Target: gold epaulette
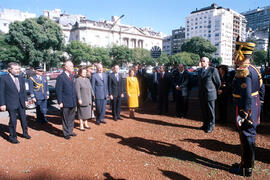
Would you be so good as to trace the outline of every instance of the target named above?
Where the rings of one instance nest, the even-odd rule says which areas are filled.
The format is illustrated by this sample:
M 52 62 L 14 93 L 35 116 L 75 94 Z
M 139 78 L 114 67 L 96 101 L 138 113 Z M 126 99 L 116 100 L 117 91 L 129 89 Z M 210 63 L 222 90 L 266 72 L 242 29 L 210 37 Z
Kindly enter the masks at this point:
M 43 83 L 39 83 L 35 81 L 33 77 L 30 77 L 30 78 L 33 82 L 35 84 L 35 88 L 39 90 L 41 88 L 42 88 L 42 92 L 44 95 L 44 87 Z
M 237 68 L 236 75 L 237 78 L 244 78 L 248 76 L 249 74 L 249 70 L 248 69 L 249 65 L 245 64 L 246 65 L 241 65 L 241 66 Z

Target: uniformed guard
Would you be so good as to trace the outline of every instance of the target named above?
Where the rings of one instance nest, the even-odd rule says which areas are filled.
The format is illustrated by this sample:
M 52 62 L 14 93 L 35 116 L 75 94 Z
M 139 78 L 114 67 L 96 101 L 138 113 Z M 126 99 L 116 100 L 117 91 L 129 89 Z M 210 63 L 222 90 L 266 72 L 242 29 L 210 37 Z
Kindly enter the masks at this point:
M 37 121 L 38 122 L 41 124 L 47 123 L 48 121 L 46 117 L 47 109 L 47 100 L 49 97 L 49 93 L 48 82 L 46 76 L 43 75 L 43 69 L 40 67 L 36 67 L 35 69 L 36 75 L 33 76 L 29 78 L 29 87 L 32 100 L 36 105 L 36 109 Z
M 236 50 L 234 58 L 237 66 L 236 74 L 232 84 L 233 92 L 233 99 L 235 110 L 236 125 L 239 131 L 241 146 L 241 164 L 234 164 L 232 168 L 231 167 L 231 172 L 235 173 L 239 175 L 250 177 L 252 174 L 252 168 L 254 167 L 255 153 L 255 144 L 256 128 L 260 121 L 260 116 L 261 102 L 264 97 L 264 88 L 261 75 L 260 73 L 254 65 L 250 64 L 250 59 L 253 51 L 255 47 L 255 43 L 244 42 L 236 41 Z

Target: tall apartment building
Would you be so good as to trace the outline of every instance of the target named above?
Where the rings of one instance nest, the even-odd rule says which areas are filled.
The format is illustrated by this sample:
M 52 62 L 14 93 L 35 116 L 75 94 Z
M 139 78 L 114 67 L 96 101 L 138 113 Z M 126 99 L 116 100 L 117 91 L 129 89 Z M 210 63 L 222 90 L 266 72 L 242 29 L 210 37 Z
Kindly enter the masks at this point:
M 186 19 L 186 26 L 185 32 L 186 38 L 191 38 L 197 36 L 202 36 L 200 37 L 210 40 L 211 44 L 218 48 L 214 55 L 212 56 L 217 57 L 222 57 L 222 64 L 229 65 L 233 65 L 232 56 L 235 48 L 235 41 L 238 35 L 240 36 L 240 40 L 244 41 L 246 37 L 246 20 L 244 16 L 230 9 L 221 7 L 216 5 L 217 4 L 212 4 L 211 6 L 200 9 L 197 9 L 190 14 Z
M 251 28 L 253 30 L 265 30 L 269 29 L 270 21 L 270 6 L 266 6 L 266 7 L 259 8 L 259 6 L 257 9 L 251 10 L 241 13 L 241 14 L 245 16 L 247 20 L 247 28 Z
M 172 41 L 171 39 L 172 45 L 171 44 L 172 49 L 172 54 L 175 54 L 181 52 L 181 47 L 185 39 L 185 29 L 184 27 L 180 27 L 179 29 L 172 30 Z
M 259 8 L 259 7 L 256 9 L 247 11 L 242 13 L 246 18 L 247 20 L 247 25 L 248 33 L 247 38 L 252 40 L 256 41 L 256 49 L 264 50 L 267 51 L 268 47 L 268 41 L 270 21 L 270 6 L 266 6 L 266 7 Z
M 0 11 L 0 32 L 4 33 L 8 33 L 9 31 L 9 24 L 15 21 L 23 21 L 28 18 L 35 18 L 36 16 L 36 14 L 27 12 L 21 12 L 20 10 L 12 9 L 5 9 L 2 11 Z
M 163 33 L 153 31 L 151 28 L 140 28 L 130 25 L 125 25 L 120 23 L 121 18 L 113 15 L 111 21 L 109 20 L 95 21 L 86 19 L 86 17 L 81 15 L 72 15 L 60 13 L 62 12 L 57 9 L 52 11 L 44 11 L 44 16 L 48 17 L 59 23 L 63 30 L 65 38 L 66 43 L 75 40 L 83 42 L 88 44 L 92 46 L 101 47 L 110 47 L 113 45 L 124 45 L 130 48 L 142 48 L 150 50 L 154 46 L 159 46 L 162 50 Z
M 171 55 L 172 53 L 172 36 L 170 35 L 171 36 L 166 36 L 163 40 L 162 45 L 163 43 L 163 48 L 162 48 L 164 52 L 168 55 Z

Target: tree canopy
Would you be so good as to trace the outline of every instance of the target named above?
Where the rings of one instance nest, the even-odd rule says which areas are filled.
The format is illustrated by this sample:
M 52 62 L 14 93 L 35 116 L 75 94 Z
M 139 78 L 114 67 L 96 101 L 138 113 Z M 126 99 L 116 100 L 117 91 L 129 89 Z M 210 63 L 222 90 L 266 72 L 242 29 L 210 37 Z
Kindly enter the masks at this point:
M 93 59 L 91 57 L 91 50 L 90 46 L 89 46 L 85 43 L 83 43 L 79 41 L 71 41 L 68 45 L 67 43 L 65 50 L 69 55 L 71 59 L 75 65 L 79 65 L 80 63 L 84 61 L 89 61 L 90 63 Z
M 10 45 L 5 41 L 6 37 L 6 35 L 2 34 L 0 34 L 0 60 L 6 63 L 12 62 L 16 62 L 20 63 L 20 61 L 23 57 L 23 55 L 18 47 L 14 45 Z
M 17 21 L 14 22 L 9 25 L 9 32 L 6 36 L 6 42 L 10 45 L 15 47 L 20 50 L 21 57 L 20 55 L 17 60 L 21 62 L 21 64 L 26 65 L 37 66 L 43 64 L 51 65 L 56 64 L 61 60 L 61 54 L 63 53 L 57 52 L 62 50 L 64 40 L 60 26 L 51 20 L 43 16 L 38 17 L 40 18 L 25 19 L 27 20 L 21 22 Z
M 201 57 L 199 58 L 205 57 L 203 56 L 210 58 L 208 59 L 212 59 L 212 55 L 211 54 L 215 52 L 217 49 L 216 47 L 212 45 L 210 41 L 205 39 L 201 37 L 193 37 L 193 38 L 185 40 L 182 46 L 181 45 L 181 50 L 183 51 L 192 53 L 197 54 Z
M 117 64 L 122 65 L 124 63 L 130 62 L 132 59 L 132 52 L 131 52 L 132 50 L 125 46 L 118 46 L 114 45 L 110 50 L 110 53 L 109 53 L 112 59 L 112 64 Z
M 170 57 L 172 64 L 182 64 L 190 66 L 198 65 L 198 64 L 200 60 L 200 56 L 197 54 L 186 52 L 182 52 L 175 54 Z
M 253 58 L 254 64 L 259 66 L 260 65 L 264 65 L 267 61 L 267 52 L 263 50 L 255 50 L 253 54 Z

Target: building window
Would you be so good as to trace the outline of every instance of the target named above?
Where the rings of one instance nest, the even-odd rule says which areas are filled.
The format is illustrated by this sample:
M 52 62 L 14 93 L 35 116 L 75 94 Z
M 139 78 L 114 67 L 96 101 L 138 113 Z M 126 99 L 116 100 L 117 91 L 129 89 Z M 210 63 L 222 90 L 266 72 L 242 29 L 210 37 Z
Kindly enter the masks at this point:
M 219 33 L 217 33 L 216 32 L 215 37 L 218 37 L 219 35 Z

